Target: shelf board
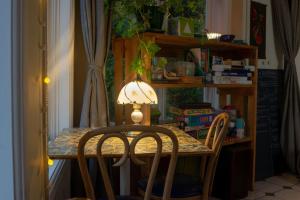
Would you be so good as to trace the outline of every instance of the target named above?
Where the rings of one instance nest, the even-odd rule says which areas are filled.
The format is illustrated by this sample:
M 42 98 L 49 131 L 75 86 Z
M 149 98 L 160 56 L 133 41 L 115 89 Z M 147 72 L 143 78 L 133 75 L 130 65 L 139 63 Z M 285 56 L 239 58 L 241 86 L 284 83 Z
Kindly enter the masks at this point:
M 196 83 L 188 83 L 172 82 L 152 82 L 151 85 L 152 87 L 157 88 L 189 88 L 204 87 L 204 84 Z
M 209 87 L 222 88 L 253 88 L 256 86 L 253 84 L 205 84 L 205 87 Z
M 230 140 L 225 138 L 223 145 L 223 146 L 227 146 L 237 144 L 250 142 L 252 141 L 250 137 L 248 136 L 241 139 L 237 138 L 234 138 L 230 139 Z M 205 139 L 199 139 L 200 142 L 204 143 L 205 141 Z
M 246 84 L 212 84 L 194 83 L 190 83 L 172 82 L 154 82 L 154 80 L 151 84 L 152 87 L 157 88 L 198 88 L 208 87 L 223 88 L 255 88 L 255 85 L 253 84 L 250 85 Z
M 223 145 L 224 146 L 226 146 L 236 144 L 250 142 L 252 141 L 250 137 L 248 136 L 246 137 L 245 137 L 241 139 L 238 138 L 228 139 L 225 138 Z
M 174 46 L 188 48 L 197 48 L 195 47 L 209 48 L 215 50 L 243 50 L 241 49 L 248 50 L 254 50 L 258 47 L 248 45 L 229 43 L 231 42 L 223 42 L 215 40 L 207 40 L 203 41 L 199 39 L 190 37 L 186 37 L 173 35 L 170 35 L 158 33 L 151 33 L 147 32 L 142 35 L 145 37 L 150 37 L 155 39 L 155 43 L 161 45 L 170 46 Z

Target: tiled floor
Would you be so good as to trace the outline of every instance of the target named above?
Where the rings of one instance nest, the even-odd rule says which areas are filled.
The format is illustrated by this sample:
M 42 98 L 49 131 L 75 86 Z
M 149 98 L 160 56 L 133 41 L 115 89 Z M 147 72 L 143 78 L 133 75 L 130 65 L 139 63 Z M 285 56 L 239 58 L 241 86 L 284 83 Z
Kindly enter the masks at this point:
M 263 181 L 260 181 L 256 182 L 254 191 L 248 192 L 248 197 L 244 198 L 244 200 L 300 200 L 300 177 L 286 173 L 279 176 L 275 176 L 267 179 Z M 211 200 L 218 200 L 215 198 L 211 198 Z

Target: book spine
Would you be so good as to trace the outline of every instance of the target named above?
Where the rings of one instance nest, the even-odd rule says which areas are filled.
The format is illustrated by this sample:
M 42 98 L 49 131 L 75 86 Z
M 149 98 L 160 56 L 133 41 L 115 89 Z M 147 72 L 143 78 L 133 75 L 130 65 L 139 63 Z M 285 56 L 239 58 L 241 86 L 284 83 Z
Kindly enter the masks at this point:
M 213 112 L 213 110 L 211 109 L 188 109 L 184 110 L 183 114 L 186 115 L 193 115 L 191 116 L 195 115 L 208 114 L 212 114 Z
M 207 129 L 207 127 L 203 125 L 201 126 L 185 126 L 184 131 L 187 132 L 193 131 L 197 131 L 205 129 Z
M 231 69 L 231 65 L 217 64 L 213 65 L 212 66 L 212 71 L 222 72 L 222 71 L 226 70 L 230 70 Z
M 252 77 L 252 73 L 248 72 L 228 72 L 224 71 L 223 73 L 222 71 L 222 76 L 237 76 L 248 77 Z
M 191 115 L 191 116 L 195 115 L 208 114 L 212 114 L 213 112 L 214 111 L 210 108 L 206 109 L 182 109 L 171 106 L 169 109 L 169 112 L 176 115 L 183 115 L 187 116 Z
M 213 80 L 214 84 L 252 84 L 252 80 L 249 79 L 249 77 L 233 76 L 213 76 Z

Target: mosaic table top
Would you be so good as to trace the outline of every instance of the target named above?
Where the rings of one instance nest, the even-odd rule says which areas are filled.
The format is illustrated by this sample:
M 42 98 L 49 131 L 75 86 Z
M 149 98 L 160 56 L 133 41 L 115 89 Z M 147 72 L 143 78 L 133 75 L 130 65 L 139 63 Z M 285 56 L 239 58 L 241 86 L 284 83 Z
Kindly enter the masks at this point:
M 48 143 L 48 154 L 50 158 L 55 159 L 71 159 L 76 158 L 77 154 L 77 146 L 80 139 L 85 133 L 92 129 L 73 128 L 68 129 L 64 129 L 54 141 Z M 201 155 L 210 154 L 213 152 L 199 141 L 187 134 L 183 131 L 175 127 L 169 126 L 162 126 L 173 131 L 178 138 L 179 146 L 179 155 Z M 102 145 L 102 154 L 108 157 L 119 156 L 123 154 L 124 149 L 123 144 L 120 139 L 116 138 L 110 138 Z M 156 142 L 151 138 L 144 138 L 139 141 L 136 147 L 135 151 L 137 155 L 145 156 L 149 155 L 150 157 L 156 149 Z M 95 151 L 97 142 L 100 136 L 96 136 L 90 140 L 87 144 L 85 149 L 85 153 L 87 157 L 91 157 L 95 156 Z M 165 135 L 161 134 L 160 136 L 163 142 L 163 154 L 167 154 L 171 152 L 172 146 L 171 140 Z M 129 142 L 131 142 L 133 138 L 128 137 Z

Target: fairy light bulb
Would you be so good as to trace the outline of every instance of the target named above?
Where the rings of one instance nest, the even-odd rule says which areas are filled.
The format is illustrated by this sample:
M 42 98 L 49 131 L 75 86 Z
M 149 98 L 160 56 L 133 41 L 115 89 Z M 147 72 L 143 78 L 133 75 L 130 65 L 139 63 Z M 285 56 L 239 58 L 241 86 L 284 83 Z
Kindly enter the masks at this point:
M 51 166 L 54 164 L 54 161 L 48 157 L 48 165 Z
M 44 83 L 47 84 L 49 84 L 51 81 L 49 77 L 47 75 L 44 79 Z

